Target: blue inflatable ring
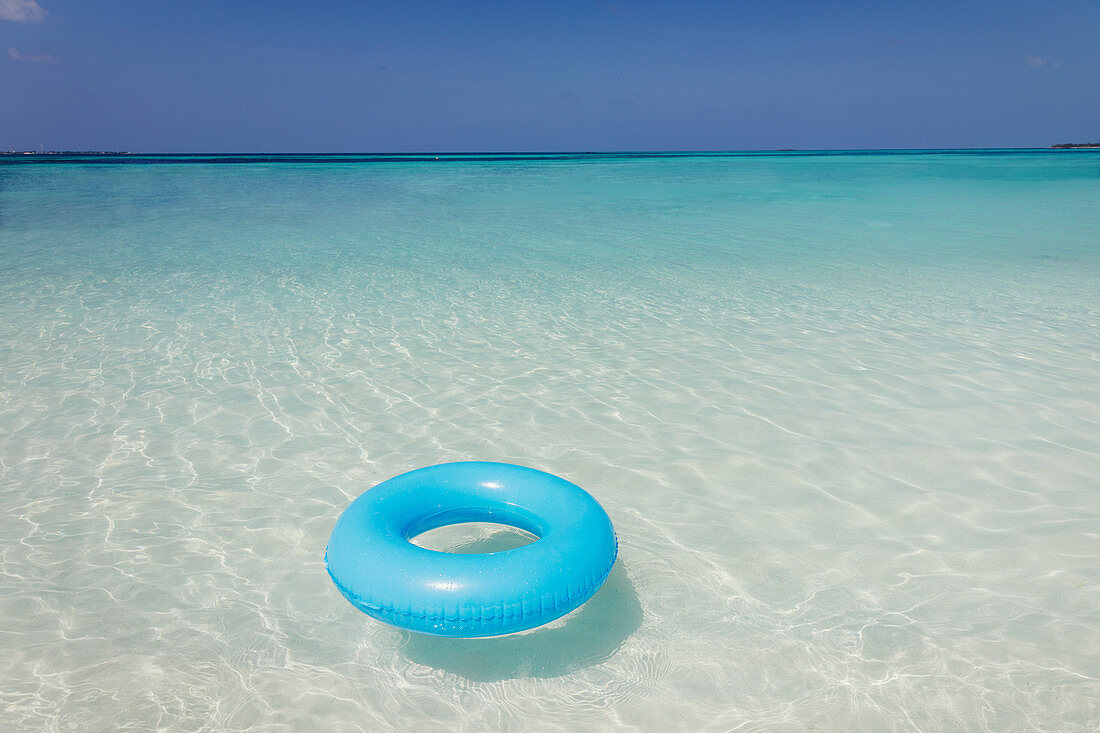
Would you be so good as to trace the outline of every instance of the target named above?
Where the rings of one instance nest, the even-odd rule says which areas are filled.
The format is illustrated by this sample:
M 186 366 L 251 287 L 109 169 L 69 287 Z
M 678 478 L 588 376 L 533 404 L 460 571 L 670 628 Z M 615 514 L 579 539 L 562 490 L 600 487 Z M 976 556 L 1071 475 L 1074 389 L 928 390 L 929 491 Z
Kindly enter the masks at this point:
M 423 468 L 388 479 L 357 498 L 341 515 L 331 535 L 325 558 L 327 570 L 343 596 L 365 614 L 389 624 L 421 633 L 454 637 L 480 637 L 506 634 L 537 627 L 565 615 L 587 601 L 605 580 L 615 560 L 618 549 L 611 522 L 599 503 L 580 487 L 551 474 L 515 465 L 485 462 L 458 462 Z M 409 539 L 434 528 L 465 522 L 491 522 L 517 527 L 535 535 L 539 539 L 516 549 L 486 554 L 456 554 L 429 550 L 412 544 Z

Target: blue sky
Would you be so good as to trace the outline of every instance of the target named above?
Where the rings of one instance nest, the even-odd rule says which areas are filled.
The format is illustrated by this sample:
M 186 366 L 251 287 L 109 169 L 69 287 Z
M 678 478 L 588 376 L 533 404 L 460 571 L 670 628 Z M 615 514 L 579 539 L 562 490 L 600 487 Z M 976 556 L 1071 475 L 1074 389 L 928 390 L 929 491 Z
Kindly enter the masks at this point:
M 147 151 L 357 152 L 571 150 L 671 150 L 1045 146 L 1062 141 L 1100 140 L 1100 0 L 957 2 L 629 2 L 490 2 L 226 0 L 0 0 L 0 147 Z

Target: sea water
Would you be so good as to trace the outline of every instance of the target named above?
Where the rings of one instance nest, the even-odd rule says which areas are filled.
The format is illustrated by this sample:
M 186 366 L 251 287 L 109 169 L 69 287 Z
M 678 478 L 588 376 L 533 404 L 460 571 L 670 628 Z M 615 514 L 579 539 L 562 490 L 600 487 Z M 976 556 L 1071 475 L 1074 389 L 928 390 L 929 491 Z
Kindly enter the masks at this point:
M 753 730 L 1096 731 L 1100 722 L 1100 154 L 1091 151 L 932 151 L 908 153 L 263 158 L 22 158 L 0 161 L 0 720 L 3 730 Z M 335 520 L 352 499 L 383 479 L 425 465 L 471 459 L 521 463 L 581 484 L 606 507 L 619 536 L 620 559 L 602 590 L 573 616 L 531 633 L 479 641 L 428 638 L 378 624 L 347 604 L 325 574 L 322 555 Z M 489 528 L 469 541 L 484 551 L 501 538 Z

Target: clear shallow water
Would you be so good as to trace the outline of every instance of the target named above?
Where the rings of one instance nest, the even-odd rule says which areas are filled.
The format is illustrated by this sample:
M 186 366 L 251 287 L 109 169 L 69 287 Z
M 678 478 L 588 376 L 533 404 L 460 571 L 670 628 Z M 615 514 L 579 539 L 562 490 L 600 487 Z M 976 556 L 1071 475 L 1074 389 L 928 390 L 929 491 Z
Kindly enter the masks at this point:
M 507 730 L 633 727 L 642 730 L 1096 730 L 1100 710 L 1100 154 L 1081 152 L 559 158 L 513 160 L 76 163 L 0 163 L 0 614 L 6 661 L 0 669 L 0 722 L 6 730 L 180 729 Z M 620 561 L 601 593 L 566 621 L 523 635 L 470 642 L 419 637 L 376 624 L 345 603 L 323 572 L 323 548 L 340 510 L 376 482 L 414 467 L 458 459 L 506 460 L 554 472 L 588 488 L 608 510 L 620 537 Z M 511 539 L 484 535 L 475 550 Z

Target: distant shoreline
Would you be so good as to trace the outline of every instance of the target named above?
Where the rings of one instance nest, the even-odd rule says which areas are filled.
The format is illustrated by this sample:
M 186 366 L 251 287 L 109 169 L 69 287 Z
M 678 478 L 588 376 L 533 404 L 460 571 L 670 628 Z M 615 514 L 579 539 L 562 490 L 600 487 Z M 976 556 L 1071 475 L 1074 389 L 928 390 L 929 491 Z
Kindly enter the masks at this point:
M 334 160 L 349 162 L 417 162 L 440 161 L 460 162 L 472 160 L 512 160 L 593 159 L 627 157 L 642 158 L 671 158 L 705 156 L 816 155 L 962 154 L 985 153 L 1030 153 L 1055 150 L 1100 150 L 1100 142 L 1062 143 L 1043 148 L 915 148 L 816 149 L 780 148 L 776 149 L 649 151 L 583 151 L 386 152 L 380 153 L 262 153 L 248 152 L 224 153 L 51 150 L 0 151 L 0 160 L 78 162 L 74 159 L 123 162 L 217 162 L 221 163 L 266 161 L 271 162 L 304 162 Z

